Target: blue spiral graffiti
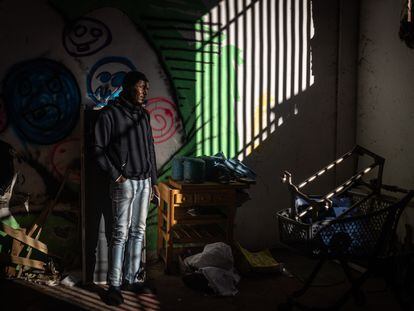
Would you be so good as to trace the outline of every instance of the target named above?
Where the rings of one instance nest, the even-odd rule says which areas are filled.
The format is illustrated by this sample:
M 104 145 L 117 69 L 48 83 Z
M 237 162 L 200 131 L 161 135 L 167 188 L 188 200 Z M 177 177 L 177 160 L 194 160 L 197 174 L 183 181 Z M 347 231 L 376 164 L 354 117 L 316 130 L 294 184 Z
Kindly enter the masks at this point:
M 29 142 L 46 145 L 55 143 L 68 135 L 77 123 L 80 109 L 80 92 L 75 78 L 71 72 L 61 64 L 53 60 L 40 58 L 19 63 L 13 66 L 4 80 L 4 94 L 10 121 L 20 137 Z

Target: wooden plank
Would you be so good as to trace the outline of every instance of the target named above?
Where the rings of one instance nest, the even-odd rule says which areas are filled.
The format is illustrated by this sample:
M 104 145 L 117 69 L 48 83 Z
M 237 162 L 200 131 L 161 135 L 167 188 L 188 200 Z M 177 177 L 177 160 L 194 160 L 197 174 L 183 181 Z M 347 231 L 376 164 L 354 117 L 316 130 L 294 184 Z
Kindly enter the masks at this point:
M 45 270 L 44 265 L 45 267 L 45 263 L 41 261 L 37 260 L 29 259 L 11 255 L 7 254 L 4 254 L 0 253 L 0 260 L 4 262 L 10 262 L 17 265 L 22 265 L 27 266 L 41 270 Z
M 165 183 L 162 182 L 158 185 L 161 197 L 169 204 L 168 197 L 169 199 L 169 191 L 172 189 Z
M 21 231 L 13 228 L 3 223 L 3 231 L 10 236 L 18 241 L 23 243 L 36 249 L 45 254 L 48 254 L 48 249 L 47 245 L 43 243 L 28 236 Z
M 12 245 L 11 252 L 10 254 L 14 256 L 18 256 L 19 248 L 22 243 L 21 243 L 15 239 L 12 240 Z M 5 274 L 9 277 L 15 277 L 16 275 L 16 267 L 12 266 L 7 266 L 5 269 Z M 23 228 L 18 228 L 20 229 L 15 229 L 21 231 L 24 235 L 26 232 L 27 231 Z

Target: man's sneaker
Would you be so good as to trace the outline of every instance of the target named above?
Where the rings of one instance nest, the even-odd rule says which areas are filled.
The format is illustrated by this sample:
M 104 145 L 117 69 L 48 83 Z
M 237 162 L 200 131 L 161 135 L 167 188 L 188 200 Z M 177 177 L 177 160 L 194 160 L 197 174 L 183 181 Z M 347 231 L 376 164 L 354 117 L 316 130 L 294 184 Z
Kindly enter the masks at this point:
M 108 305 L 117 306 L 123 303 L 124 301 L 121 291 L 121 290 L 120 286 L 109 286 L 106 296 L 106 302 Z
M 124 283 L 121 288 L 123 290 L 133 292 L 139 294 L 153 294 L 155 293 L 155 289 L 151 287 L 146 283 L 148 282 L 138 282 L 134 283 Z

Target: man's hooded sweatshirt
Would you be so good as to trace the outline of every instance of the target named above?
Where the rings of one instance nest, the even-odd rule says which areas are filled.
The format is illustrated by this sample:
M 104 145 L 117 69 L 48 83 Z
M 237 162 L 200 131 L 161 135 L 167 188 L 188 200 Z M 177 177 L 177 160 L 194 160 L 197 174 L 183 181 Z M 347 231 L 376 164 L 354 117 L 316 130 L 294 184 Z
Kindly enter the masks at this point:
M 157 180 L 156 169 L 156 163 L 153 138 L 150 123 L 150 118 L 148 113 L 143 106 L 134 105 L 123 98 L 120 98 L 103 108 L 95 126 L 95 152 L 99 166 L 109 174 L 110 178 L 114 181 L 121 176 L 131 179 L 144 179 L 151 177 L 152 184 L 156 184 Z

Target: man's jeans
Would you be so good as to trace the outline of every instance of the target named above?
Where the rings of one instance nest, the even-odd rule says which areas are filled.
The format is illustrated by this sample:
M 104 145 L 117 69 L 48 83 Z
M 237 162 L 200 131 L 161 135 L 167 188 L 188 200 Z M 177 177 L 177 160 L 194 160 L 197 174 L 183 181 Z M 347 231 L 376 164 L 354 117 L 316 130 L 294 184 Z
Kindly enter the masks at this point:
M 146 220 L 150 201 L 151 189 L 151 183 L 150 178 L 143 180 L 134 180 L 128 179 L 122 183 L 118 183 L 112 182 L 110 191 L 112 202 L 113 218 L 112 239 L 111 237 L 110 251 L 111 261 L 108 276 L 109 284 L 113 286 L 120 286 L 122 281 L 124 282 L 133 283 L 137 282 L 138 272 L 140 267 L 142 246 L 146 225 Z

